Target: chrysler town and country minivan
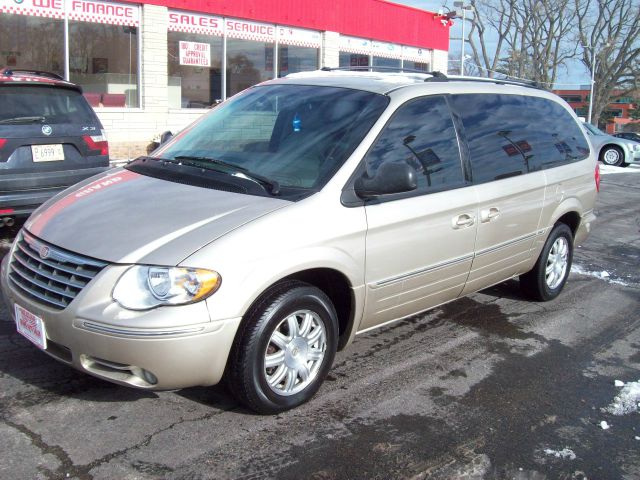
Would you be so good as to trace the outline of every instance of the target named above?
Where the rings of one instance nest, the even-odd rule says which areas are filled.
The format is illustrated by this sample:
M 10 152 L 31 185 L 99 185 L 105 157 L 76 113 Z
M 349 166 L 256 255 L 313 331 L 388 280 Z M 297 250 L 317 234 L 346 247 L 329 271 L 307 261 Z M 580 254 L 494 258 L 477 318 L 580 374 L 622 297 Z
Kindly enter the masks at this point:
M 96 377 L 148 390 L 214 385 L 224 378 L 243 405 L 262 413 L 278 412 L 304 403 L 318 390 L 337 352 L 363 333 L 512 278 L 518 278 L 526 296 L 543 302 L 559 295 L 569 275 L 574 247 L 586 238 L 593 223 L 598 176 L 597 160 L 573 111 L 555 95 L 525 85 L 432 75 L 325 71 L 289 76 L 250 88 L 216 108 L 151 154 L 71 188 L 41 207 L 27 221 L 1 266 L 2 289 L 20 332 L 51 356 Z

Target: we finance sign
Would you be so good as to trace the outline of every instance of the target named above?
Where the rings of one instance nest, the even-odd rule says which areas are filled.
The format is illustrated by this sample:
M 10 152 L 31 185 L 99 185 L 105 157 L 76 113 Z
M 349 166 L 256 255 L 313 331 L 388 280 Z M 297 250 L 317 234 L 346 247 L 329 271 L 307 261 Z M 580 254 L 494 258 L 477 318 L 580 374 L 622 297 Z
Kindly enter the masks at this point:
M 139 26 L 139 7 L 135 5 L 125 4 L 114 2 L 86 0 L 0 0 L 0 12 L 33 16 L 56 18 L 67 18 L 74 20 L 120 25 Z

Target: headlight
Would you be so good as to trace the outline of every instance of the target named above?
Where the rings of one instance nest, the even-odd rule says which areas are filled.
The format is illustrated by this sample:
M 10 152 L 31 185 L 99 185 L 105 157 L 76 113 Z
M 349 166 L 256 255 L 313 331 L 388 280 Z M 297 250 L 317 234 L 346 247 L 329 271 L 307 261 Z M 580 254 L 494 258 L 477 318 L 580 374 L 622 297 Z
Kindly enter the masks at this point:
M 217 272 L 203 269 L 149 266 L 133 266 L 126 271 L 117 282 L 112 295 L 114 300 L 125 308 L 135 310 L 143 310 L 163 305 L 179 305 L 196 302 L 210 296 L 220 287 L 221 277 Z

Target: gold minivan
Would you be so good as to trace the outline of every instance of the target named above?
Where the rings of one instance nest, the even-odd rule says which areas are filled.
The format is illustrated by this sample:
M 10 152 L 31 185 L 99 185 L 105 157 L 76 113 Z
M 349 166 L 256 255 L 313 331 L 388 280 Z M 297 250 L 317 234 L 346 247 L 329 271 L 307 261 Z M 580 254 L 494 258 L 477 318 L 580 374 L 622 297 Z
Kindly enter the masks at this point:
M 147 390 L 213 385 L 225 378 L 240 402 L 257 412 L 272 413 L 292 408 L 310 399 L 319 388 L 337 353 L 357 335 L 518 276 L 525 296 L 541 301 L 551 300 L 562 291 L 570 271 L 573 249 L 589 234 L 599 178 L 596 157 L 570 106 L 549 92 L 514 82 L 445 77 L 441 74 L 323 71 L 293 75 L 264 83 L 238 94 L 206 115 L 151 154 L 70 188 L 38 209 L 26 223 L 2 263 L 1 286 L 20 333 L 56 359 L 102 379 Z

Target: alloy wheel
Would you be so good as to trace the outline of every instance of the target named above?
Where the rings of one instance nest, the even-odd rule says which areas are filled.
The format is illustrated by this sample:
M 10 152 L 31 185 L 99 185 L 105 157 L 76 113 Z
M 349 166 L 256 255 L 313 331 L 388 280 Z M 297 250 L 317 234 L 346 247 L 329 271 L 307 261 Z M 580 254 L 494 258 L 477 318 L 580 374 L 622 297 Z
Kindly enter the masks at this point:
M 273 392 L 279 395 L 288 396 L 296 394 L 312 383 L 317 375 L 325 355 L 327 343 L 327 336 L 324 323 L 317 314 L 309 310 L 300 310 L 293 313 L 280 322 L 271 335 L 264 356 L 264 373 L 267 383 Z

